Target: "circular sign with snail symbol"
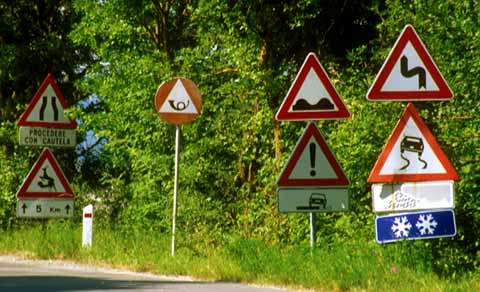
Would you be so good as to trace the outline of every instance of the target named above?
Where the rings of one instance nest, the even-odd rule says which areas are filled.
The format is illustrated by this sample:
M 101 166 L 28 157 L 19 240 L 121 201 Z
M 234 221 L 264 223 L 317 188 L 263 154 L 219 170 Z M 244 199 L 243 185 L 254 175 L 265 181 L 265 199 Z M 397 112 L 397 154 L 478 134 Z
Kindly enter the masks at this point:
M 178 77 L 163 83 L 158 87 L 155 97 L 155 107 L 157 112 L 160 116 L 162 118 L 169 123 L 177 125 L 191 122 L 196 119 L 201 110 L 202 104 L 201 95 L 196 85 L 191 80 Z

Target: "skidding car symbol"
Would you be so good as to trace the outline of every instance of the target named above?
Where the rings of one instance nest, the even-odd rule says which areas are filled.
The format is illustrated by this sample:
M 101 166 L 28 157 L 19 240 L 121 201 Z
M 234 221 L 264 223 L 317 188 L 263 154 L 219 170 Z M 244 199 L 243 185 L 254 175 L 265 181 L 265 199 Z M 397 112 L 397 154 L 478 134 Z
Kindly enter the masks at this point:
M 401 153 L 400 154 L 401 158 L 407 162 L 408 163 L 399 169 L 402 170 L 406 168 L 410 165 L 410 161 L 403 155 L 405 151 L 414 152 L 414 153 L 418 153 L 418 160 L 422 162 L 424 164 L 423 168 L 424 170 L 427 166 L 427 162 L 420 157 L 423 153 L 424 147 L 423 140 L 420 138 L 412 136 L 405 136 L 402 140 L 400 145 L 400 149 Z

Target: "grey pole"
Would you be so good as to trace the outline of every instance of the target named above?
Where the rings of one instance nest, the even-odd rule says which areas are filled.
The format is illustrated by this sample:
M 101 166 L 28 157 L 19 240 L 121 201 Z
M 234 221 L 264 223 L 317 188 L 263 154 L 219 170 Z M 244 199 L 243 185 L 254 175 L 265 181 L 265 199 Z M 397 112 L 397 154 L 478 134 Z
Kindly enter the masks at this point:
M 310 245 L 312 249 L 314 246 L 315 238 L 314 221 L 314 215 L 311 211 L 309 218 L 310 216 Z
M 175 150 L 175 164 L 174 185 L 174 194 L 173 203 L 172 236 L 172 242 L 171 253 L 173 257 L 175 254 L 175 239 L 176 219 L 177 205 L 178 183 L 179 162 L 180 130 L 180 126 L 176 124 L 176 129 Z

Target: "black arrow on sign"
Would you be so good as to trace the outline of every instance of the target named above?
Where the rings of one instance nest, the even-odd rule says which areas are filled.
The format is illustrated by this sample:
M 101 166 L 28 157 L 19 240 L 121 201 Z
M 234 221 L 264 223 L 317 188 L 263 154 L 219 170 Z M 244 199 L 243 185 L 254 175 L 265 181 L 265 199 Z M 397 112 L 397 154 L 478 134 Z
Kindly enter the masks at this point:
M 401 62 L 400 67 L 401 73 L 404 77 L 409 78 L 418 75 L 418 87 L 419 89 L 424 88 L 426 88 L 426 73 L 425 69 L 419 66 L 409 69 L 408 68 L 408 59 L 405 55 L 401 57 Z
M 71 208 L 68 204 L 65 208 L 66 210 L 66 214 L 68 215 Z
M 26 212 L 27 206 L 24 202 L 23 205 L 21 207 L 23 210 L 23 214 L 27 213 Z

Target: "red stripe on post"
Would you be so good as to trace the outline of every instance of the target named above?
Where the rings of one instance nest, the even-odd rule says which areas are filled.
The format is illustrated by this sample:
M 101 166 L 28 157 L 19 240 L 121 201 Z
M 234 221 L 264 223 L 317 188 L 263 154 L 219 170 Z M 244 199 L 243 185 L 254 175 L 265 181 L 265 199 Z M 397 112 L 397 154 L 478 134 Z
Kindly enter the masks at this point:
M 84 213 L 84 218 L 92 218 L 92 214 L 90 213 L 86 213 L 85 215 Z

